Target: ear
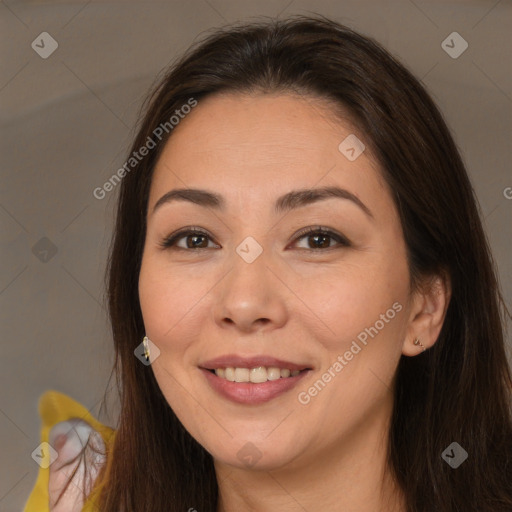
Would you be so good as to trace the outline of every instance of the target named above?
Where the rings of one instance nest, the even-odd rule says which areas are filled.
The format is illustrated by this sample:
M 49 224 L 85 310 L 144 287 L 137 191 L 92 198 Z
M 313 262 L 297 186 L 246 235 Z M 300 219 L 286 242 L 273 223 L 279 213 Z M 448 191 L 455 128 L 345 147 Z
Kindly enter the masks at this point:
M 427 281 L 423 283 L 419 290 L 414 292 L 413 297 L 406 337 L 403 344 L 402 351 L 403 355 L 408 356 L 415 356 L 430 348 L 436 343 L 445 318 L 451 296 L 451 284 L 448 274 L 431 276 Z M 419 340 L 416 345 L 414 340 Z

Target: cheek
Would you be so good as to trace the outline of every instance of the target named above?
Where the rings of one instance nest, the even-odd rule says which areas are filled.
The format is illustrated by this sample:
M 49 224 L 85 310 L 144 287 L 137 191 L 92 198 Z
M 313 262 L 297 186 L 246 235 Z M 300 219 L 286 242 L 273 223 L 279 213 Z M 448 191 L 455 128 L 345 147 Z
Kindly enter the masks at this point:
M 320 276 L 303 281 L 300 296 L 315 314 L 321 330 L 316 332 L 325 332 L 324 342 L 329 350 L 338 350 L 348 344 L 367 328 L 378 322 L 377 328 L 393 336 L 401 327 L 402 322 L 395 320 L 404 316 L 399 314 L 404 308 L 408 292 L 407 265 L 402 258 L 389 258 L 382 253 L 374 253 L 372 257 L 353 265 L 332 269 L 328 275 Z
M 163 339 L 167 333 L 172 332 L 173 327 L 186 312 L 186 307 L 192 299 L 193 291 L 192 287 L 188 287 L 154 258 L 149 257 L 143 258 L 139 280 L 139 299 L 145 326 L 148 336 L 156 342 Z
M 205 305 L 208 301 L 208 294 L 212 287 L 212 282 L 199 268 L 172 266 L 160 255 L 154 256 L 148 255 L 143 258 L 139 279 L 139 299 L 146 332 L 149 338 L 156 343 L 163 352 L 179 352 L 184 350 L 197 335 L 205 315 Z

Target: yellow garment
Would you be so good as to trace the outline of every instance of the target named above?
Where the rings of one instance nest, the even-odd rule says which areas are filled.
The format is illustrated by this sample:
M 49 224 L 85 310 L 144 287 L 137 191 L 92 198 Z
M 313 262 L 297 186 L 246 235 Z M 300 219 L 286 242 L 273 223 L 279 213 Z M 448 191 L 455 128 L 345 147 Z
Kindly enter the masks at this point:
M 49 390 L 42 395 L 39 400 L 38 410 L 42 421 L 41 436 L 41 442 L 48 442 L 49 433 L 53 426 L 62 421 L 66 421 L 74 418 L 78 418 L 83 420 L 90 424 L 101 436 L 109 453 L 115 437 L 115 431 L 111 428 L 103 424 L 93 417 L 85 407 L 68 396 L 57 391 Z M 25 505 L 23 512 L 49 512 L 49 468 L 40 467 L 35 485 Z M 98 507 L 93 504 L 92 495 L 85 502 L 82 512 L 98 512 Z

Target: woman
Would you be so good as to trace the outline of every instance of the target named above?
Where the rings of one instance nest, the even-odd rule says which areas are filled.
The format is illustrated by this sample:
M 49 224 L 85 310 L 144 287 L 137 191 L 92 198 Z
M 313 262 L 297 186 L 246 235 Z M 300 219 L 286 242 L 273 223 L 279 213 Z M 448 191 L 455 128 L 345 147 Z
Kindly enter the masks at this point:
M 152 93 L 126 164 L 118 171 L 120 194 L 108 272 L 109 303 L 122 397 L 120 422 L 111 441 L 105 435 L 106 458 L 84 510 L 143 511 L 335 510 L 423 512 L 512 511 L 512 380 L 505 353 L 504 326 L 507 316 L 471 185 L 458 151 L 440 113 L 418 81 L 376 42 L 321 16 L 230 27 L 210 35 L 176 63 Z

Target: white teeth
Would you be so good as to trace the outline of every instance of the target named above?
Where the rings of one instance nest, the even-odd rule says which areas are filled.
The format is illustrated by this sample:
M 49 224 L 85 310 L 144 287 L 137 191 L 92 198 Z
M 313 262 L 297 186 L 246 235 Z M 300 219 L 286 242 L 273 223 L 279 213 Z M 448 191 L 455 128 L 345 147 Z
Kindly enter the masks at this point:
M 267 380 L 267 371 L 265 367 L 258 367 L 250 370 L 250 382 L 255 383 L 259 383 L 266 382 Z
M 226 368 L 225 371 L 225 378 L 226 380 L 234 382 L 235 380 L 235 373 L 234 368 Z
M 235 368 L 234 373 L 235 378 L 235 382 L 249 382 L 249 369 L 245 368 Z
M 219 377 L 232 382 L 245 383 L 243 382 L 259 383 L 263 383 L 269 380 L 276 380 L 280 378 L 285 378 L 297 376 L 300 372 L 299 370 L 292 371 L 286 368 L 282 369 L 277 367 L 261 367 L 250 368 L 237 368 L 231 367 L 215 369 L 215 374 Z
M 268 367 L 267 374 L 268 380 L 276 380 L 280 378 L 281 377 L 280 373 L 280 369 L 276 367 L 270 367 L 269 369 Z

